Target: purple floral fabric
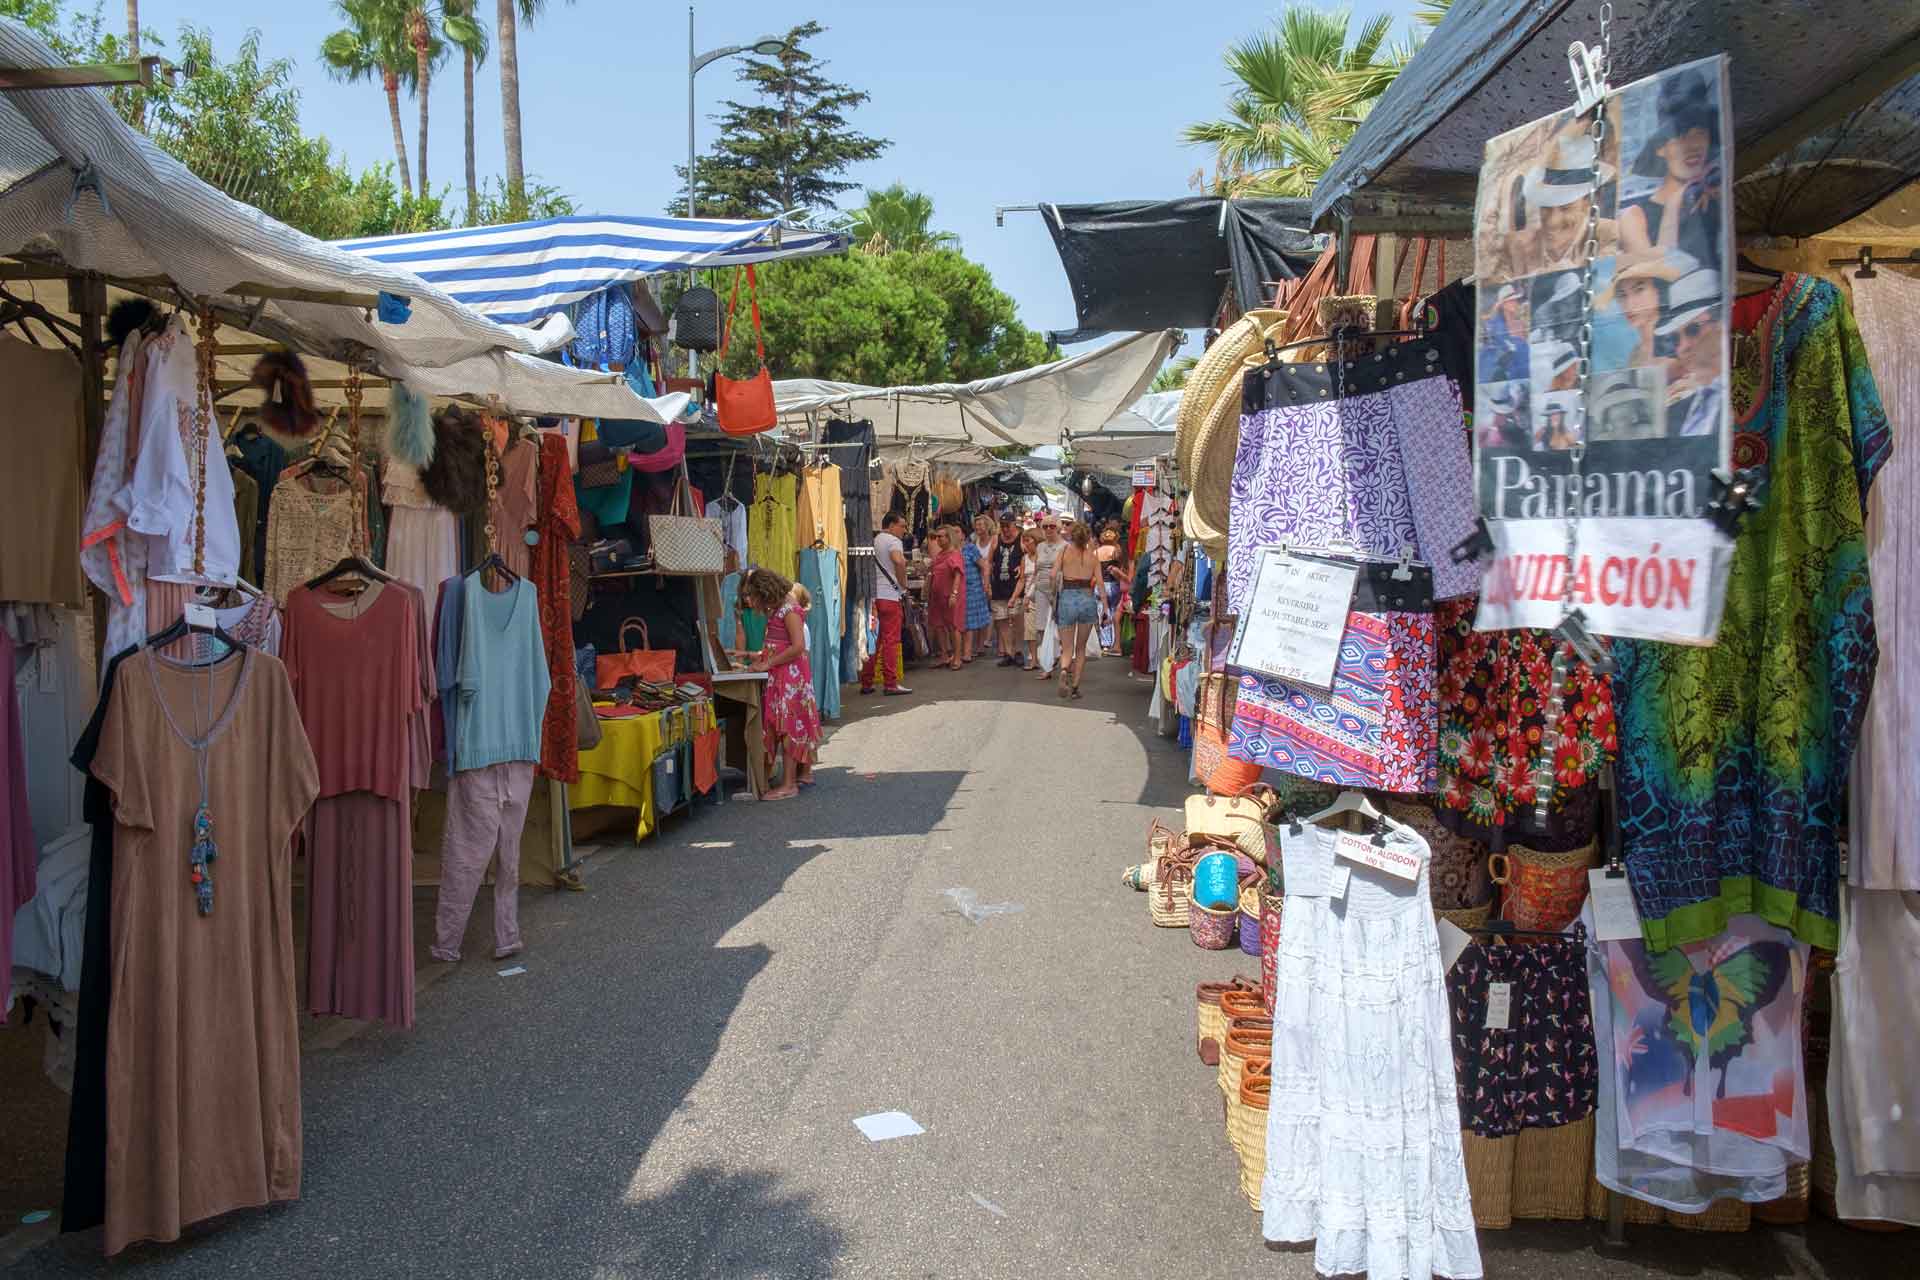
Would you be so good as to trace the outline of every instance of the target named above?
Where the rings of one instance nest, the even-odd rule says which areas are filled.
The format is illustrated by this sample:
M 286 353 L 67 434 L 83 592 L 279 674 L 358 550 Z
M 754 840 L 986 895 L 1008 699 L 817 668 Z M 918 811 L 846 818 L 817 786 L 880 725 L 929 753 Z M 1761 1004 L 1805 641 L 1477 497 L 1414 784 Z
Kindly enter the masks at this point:
M 1479 559 L 1456 565 L 1450 551 L 1474 532 L 1477 511 L 1464 419 L 1458 391 L 1450 377 L 1428 377 L 1387 392 L 1395 408 L 1394 415 L 1421 557 L 1433 568 L 1435 600 L 1478 594 L 1483 569 Z

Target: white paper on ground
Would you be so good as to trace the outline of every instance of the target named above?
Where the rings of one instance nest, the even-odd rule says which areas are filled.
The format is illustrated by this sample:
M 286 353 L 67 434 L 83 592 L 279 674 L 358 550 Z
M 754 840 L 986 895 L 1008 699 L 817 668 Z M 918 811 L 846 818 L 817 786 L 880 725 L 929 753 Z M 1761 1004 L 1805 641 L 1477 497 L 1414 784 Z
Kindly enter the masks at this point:
M 528 972 L 527 968 L 522 965 L 516 965 L 498 971 L 497 976 L 503 977 L 516 976 Z
M 1443 971 L 1450 972 L 1464 950 L 1472 941 L 1471 934 L 1444 918 L 1437 920 L 1441 953 L 1443 961 Z
M 1637 941 L 1642 939 L 1643 932 L 1629 882 L 1625 877 L 1609 877 L 1605 868 L 1590 869 L 1590 900 L 1593 906 L 1596 940 L 1601 941 Z
M 854 1123 L 870 1141 L 877 1142 L 897 1138 L 922 1134 L 926 1131 L 905 1112 L 891 1111 L 855 1118 Z

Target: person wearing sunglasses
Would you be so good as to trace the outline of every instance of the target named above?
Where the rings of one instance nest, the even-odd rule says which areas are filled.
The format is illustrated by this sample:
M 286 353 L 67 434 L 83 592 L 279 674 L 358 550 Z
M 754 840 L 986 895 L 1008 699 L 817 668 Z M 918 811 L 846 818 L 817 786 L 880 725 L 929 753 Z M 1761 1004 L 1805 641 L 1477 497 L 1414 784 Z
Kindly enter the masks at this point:
M 1720 431 L 1723 415 L 1724 390 L 1721 378 L 1721 360 L 1725 340 L 1722 293 L 1719 272 L 1702 267 L 1681 277 L 1670 286 L 1666 312 L 1655 334 L 1674 343 L 1674 384 L 1685 393 L 1670 401 L 1668 408 L 1668 435 L 1690 437 L 1715 435 Z

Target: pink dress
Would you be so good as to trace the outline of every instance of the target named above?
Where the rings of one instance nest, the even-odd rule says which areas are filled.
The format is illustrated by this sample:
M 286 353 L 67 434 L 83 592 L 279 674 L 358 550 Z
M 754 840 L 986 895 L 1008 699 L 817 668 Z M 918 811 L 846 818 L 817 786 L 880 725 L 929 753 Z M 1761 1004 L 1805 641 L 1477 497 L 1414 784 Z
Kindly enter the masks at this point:
M 770 752 L 781 749 L 781 739 L 786 749 L 796 750 L 803 759 L 811 760 L 819 745 L 821 734 L 819 710 L 812 682 L 810 662 L 804 646 L 796 658 L 771 669 L 763 700 L 763 724 Z M 805 621 L 802 611 L 790 599 L 767 620 L 765 650 L 770 654 L 783 652 L 797 644 Z
M 964 571 L 959 551 L 948 551 L 934 561 L 931 567 L 927 599 L 928 603 L 927 625 L 934 630 L 957 630 L 962 628 L 963 620 L 960 611 L 956 610 L 951 599 L 956 580 Z

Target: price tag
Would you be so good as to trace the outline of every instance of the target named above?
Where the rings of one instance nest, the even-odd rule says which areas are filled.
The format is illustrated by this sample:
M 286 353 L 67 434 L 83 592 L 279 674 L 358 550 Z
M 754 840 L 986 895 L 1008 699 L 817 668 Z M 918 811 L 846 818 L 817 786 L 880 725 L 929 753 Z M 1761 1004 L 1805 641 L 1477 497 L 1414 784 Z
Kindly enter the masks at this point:
M 1322 690 L 1331 687 L 1359 570 L 1357 564 L 1297 555 L 1271 548 L 1262 557 L 1236 629 L 1228 659 L 1230 664 Z
M 1593 911 L 1596 939 L 1600 941 L 1639 941 L 1644 936 L 1629 882 L 1625 877 L 1609 877 L 1603 867 L 1589 871 L 1590 897 Z
M 39 691 L 43 694 L 57 693 L 59 685 L 55 651 L 53 646 L 49 644 L 40 646 L 37 653 L 36 665 L 38 674 Z
M 1444 971 L 1449 973 L 1472 940 L 1471 935 L 1445 918 L 1439 918 L 1438 929 Z
M 1351 867 L 1337 864 L 1330 868 L 1328 880 L 1328 896 L 1335 901 L 1344 899 L 1351 876 Z
M 210 628 L 217 626 L 217 618 L 214 610 L 208 606 L 189 602 L 184 609 L 184 618 L 188 626 Z
M 1510 1026 L 1511 1006 L 1511 982 L 1493 982 L 1489 984 L 1485 1029 L 1501 1031 L 1508 1030 Z
M 1370 837 L 1340 831 L 1336 838 L 1335 852 L 1338 857 L 1375 869 L 1408 881 L 1416 880 L 1420 872 L 1420 860 L 1416 854 L 1389 844 L 1376 845 Z
M 1157 481 L 1157 473 L 1156 464 L 1149 462 L 1134 463 L 1132 468 L 1131 485 L 1136 488 L 1154 488 Z

